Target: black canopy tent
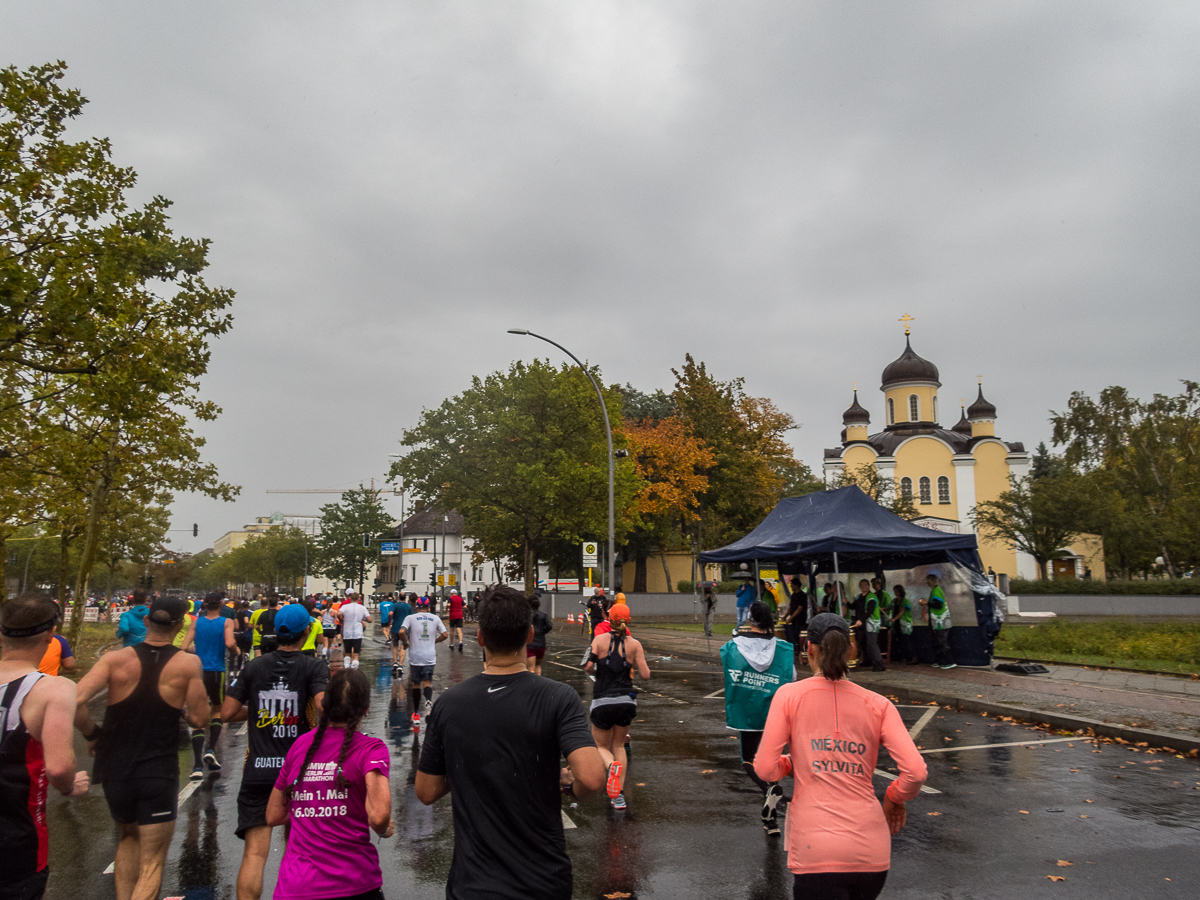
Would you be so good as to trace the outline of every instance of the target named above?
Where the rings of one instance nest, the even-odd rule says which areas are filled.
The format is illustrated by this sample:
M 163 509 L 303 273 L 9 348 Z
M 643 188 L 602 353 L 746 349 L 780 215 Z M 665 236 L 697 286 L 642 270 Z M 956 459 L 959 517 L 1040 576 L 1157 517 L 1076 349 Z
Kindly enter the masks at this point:
M 742 539 L 719 549 L 702 552 L 699 559 L 705 563 L 774 563 L 782 574 L 807 573 L 878 572 L 949 563 L 965 570 L 974 598 L 976 622 L 955 625 L 951 634 L 951 649 L 956 659 L 966 665 L 988 665 L 993 641 L 999 630 L 996 591 L 984 577 L 975 534 L 945 534 L 915 525 L 882 508 L 854 485 L 839 489 L 782 499 L 761 524 Z M 924 641 L 917 639 L 917 649 L 924 655 Z M 815 579 L 810 577 L 810 589 L 815 589 Z

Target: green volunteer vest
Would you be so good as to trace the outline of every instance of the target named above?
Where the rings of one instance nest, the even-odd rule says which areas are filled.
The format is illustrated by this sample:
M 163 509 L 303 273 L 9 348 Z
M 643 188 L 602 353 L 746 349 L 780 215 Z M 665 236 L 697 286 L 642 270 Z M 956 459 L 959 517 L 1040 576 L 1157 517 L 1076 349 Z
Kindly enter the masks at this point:
M 932 628 L 939 630 L 946 630 L 952 627 L 949 609 L 943 590 L 939 585 L 931 589 L 929 608 L 929 612 Z M 934 607 L 934 600 L 940 600 L 940 610 Z
M 760 673 L 750 665 L 732 640 L 722 645 L 721 654 L 724 670 L 726 725 L 737 730 L 760 731 L 764 729 L 771 700 L 775 692 L 783 685 L 792 681 L 794 669 L 792 644 L 776 639 L 774 657 L 768 669 Z
M 884 618 L 890 618 L 893 608 L 894 601 L 892 596 L 885 590 L 875 593 L 879 601 L 879 605 L 881 613 Z
M 901 612 L 898 622 L 901 632 L 907 635 L 912 633 L 913 627 L 912 604 L 910 599 L 906 597 L 902 600 L 896 600 L 895 603 L 902 603 Z
M 881 624 L 880 603 L 878 596 L 874 594 L 867 594 L 865 603 L 866 609 L 866 613 L 865 626 L 868 633 L 875 633 L 879 632 Z

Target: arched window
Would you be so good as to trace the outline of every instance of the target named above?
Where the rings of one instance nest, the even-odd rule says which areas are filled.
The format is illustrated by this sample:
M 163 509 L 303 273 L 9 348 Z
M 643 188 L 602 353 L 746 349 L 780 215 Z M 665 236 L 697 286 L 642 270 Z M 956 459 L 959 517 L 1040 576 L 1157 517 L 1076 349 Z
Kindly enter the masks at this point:
M 936 423 L 938 422 L 938 401 L 935 395 L 932 400 L 932 409 L 933 413 L 932 417 L 932 421 Z
M 887 410 L 888 424 L 891 425 L 895 424 L 895 408 L 894 399 L 890 398 L 887 401 Z
M 909 396 L 909 421 L 916 422 L 920 421 L 919 411 L 919 399 L 917 395 L 913 394 Z
M 932 504 L 931 489 L 931 480 L 927 477 L 921 477 L 919 480 L 919 502 L 922 504 Z
M 938 502 L 941 504 L 948 504 L 951 502 L 950 489 L 950 483 L 948 477 L 944 476 L 940 476 L 937 483 L 938 491 Z
M 903 477 L 901 480 L 901 494 L 903 498 L 911 501 L 913 494 L 913 483 L 911 477 Z

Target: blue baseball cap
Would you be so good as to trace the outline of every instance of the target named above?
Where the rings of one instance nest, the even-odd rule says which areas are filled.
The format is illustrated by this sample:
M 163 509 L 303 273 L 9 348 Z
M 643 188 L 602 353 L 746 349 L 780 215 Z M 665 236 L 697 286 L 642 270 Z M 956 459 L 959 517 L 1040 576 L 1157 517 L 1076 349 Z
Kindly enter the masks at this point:
M 275 616 L 274 623 L 276 634 L 282 638 L 294 638 L 303 634 L 310 627 L 312 619 L 306 610 L 299 604 L 290 604 L 278 610 Z

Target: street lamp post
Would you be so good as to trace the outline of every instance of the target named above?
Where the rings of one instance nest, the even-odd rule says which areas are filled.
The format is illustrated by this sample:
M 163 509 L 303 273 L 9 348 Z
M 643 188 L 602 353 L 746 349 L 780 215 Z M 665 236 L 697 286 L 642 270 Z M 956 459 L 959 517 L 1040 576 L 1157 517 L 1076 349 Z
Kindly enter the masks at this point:
M 587 377 L 595 391 L 601 407 L 607 445 L 608 467 L 608 544 L 607 551 L 608 589 L 615 592 L 615 512 L 614 489 L 614 458 L 611 427 L 603 395 L 598 384 L 579 359 L 562 345 L 548 338 L 524 329 L 509 329 L 507 333 L 534 337 L 555 346 L 571 358 Z M 536 572 L 533 580 L 537 580 Z

